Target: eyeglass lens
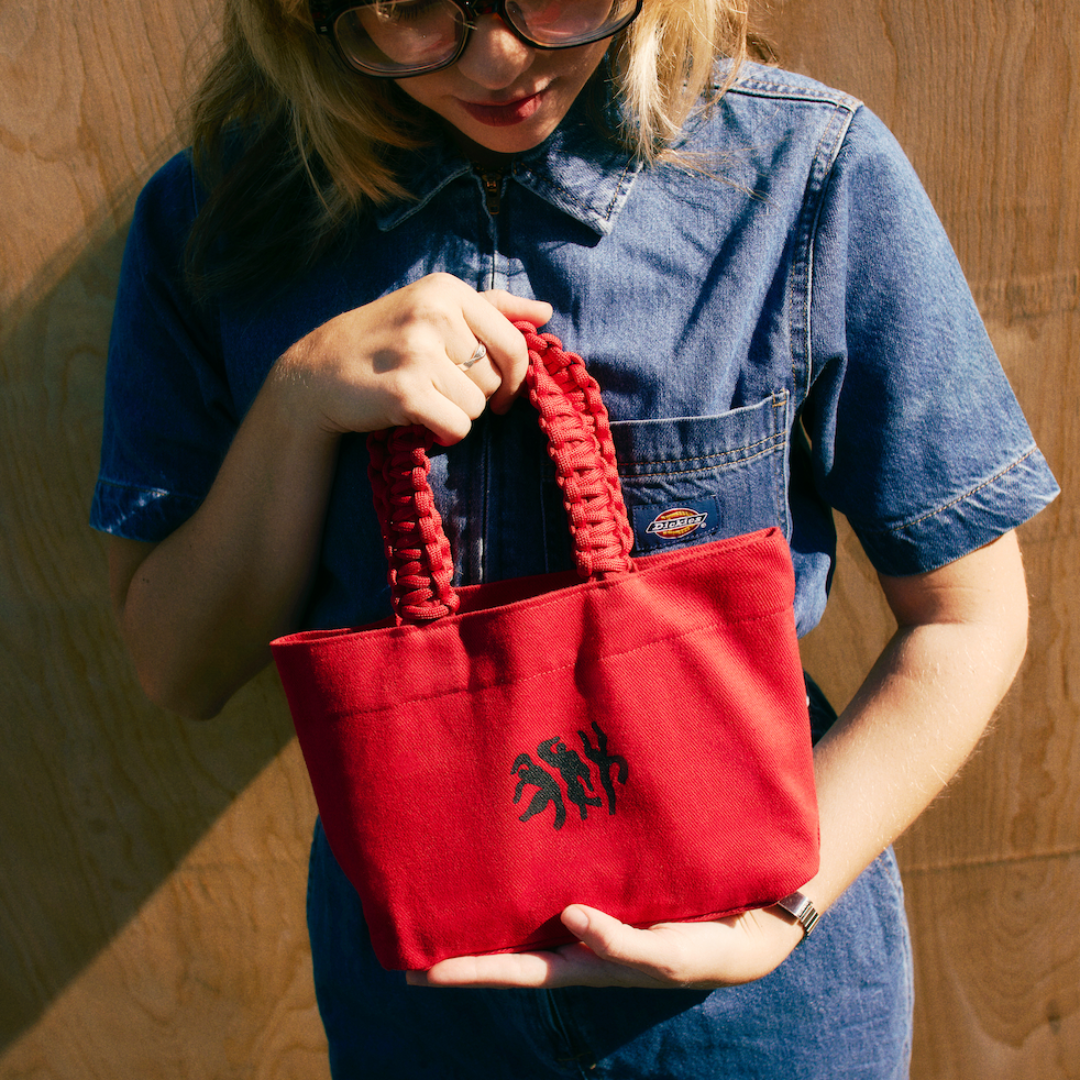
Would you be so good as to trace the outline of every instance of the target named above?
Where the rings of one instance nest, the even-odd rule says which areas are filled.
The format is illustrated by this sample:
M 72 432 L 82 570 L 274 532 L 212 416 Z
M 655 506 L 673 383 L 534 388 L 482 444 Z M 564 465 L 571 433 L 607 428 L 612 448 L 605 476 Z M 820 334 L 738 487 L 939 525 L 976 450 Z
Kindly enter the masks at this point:
M 335 19 L 334 31 L 340 48 L 351 65 L 374 74 L 415 73 L 440 67 L 456 56 L 466 33 L 465 12 L 451 0 L 377 0 L 370 4 L 345 11 Z M 618 31 L 637 11 L 637 0 L 506 0 L 505 19 L 526 40 L 541 47 L 568 47 L 601 39 Z

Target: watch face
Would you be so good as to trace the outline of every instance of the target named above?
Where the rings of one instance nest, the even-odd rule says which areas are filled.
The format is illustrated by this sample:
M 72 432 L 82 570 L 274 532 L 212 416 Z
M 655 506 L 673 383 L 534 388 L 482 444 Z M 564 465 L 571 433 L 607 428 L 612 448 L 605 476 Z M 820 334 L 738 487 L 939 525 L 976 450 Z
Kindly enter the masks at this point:
M 821 917 L 814 907 L 813 903 L 804 894 L 796 892 L 777 902 L 777 905 L 792 915 L 802 927 L 804 932 L 804 941 Z
M 806 896 L 799 892 L 794 892 L 776 903 L 779 906 L 794 916 L 799 917 L 800 913 L 805 909 L 809 902 Z

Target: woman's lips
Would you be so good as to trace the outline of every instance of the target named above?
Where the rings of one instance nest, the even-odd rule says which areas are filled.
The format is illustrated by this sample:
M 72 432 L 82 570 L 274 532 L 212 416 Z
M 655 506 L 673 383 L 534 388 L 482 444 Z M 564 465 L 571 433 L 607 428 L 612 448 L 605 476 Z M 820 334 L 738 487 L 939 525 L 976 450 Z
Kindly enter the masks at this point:
M 530 119 L 540 108 L 544 91 L 542 90 L 500 105 L 465 101 L 460 101 L 461 106 L 474 119 L 484 124 L 495 127 L 510 126 Z

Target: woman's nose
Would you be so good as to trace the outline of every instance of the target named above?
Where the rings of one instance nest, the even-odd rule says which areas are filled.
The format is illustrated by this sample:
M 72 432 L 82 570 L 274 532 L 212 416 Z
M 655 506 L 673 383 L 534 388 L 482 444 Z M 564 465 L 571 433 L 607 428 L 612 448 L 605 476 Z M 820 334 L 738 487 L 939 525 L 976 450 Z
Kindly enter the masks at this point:
M 533 62 L 534 50 L 515 36 L 499 16 L 493 14 L 480 16 L 471 32 L 467 47 L 456 65 L 460 73 L 476 84 L 490 90 L 497 90 L 511 85 Z

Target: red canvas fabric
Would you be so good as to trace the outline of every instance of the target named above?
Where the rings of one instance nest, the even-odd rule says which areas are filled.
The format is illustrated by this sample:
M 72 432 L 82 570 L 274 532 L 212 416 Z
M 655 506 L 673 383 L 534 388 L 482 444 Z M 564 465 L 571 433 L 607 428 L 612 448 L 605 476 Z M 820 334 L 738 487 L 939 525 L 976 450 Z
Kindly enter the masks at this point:
M 574 533 L 578 572 L 452 589 L 449 551 L 427 488 L 422 432 L 381 433 L 372 440 L 373 482 L 386 536 L 396 618 L 373 627 L 298 633 L 272 643 L 329 842 L 343 870 L 359 891 L 377 957 L 388 968 L 425 969 L 445 957 L 553 946 L 571 940 L 557 917 L 567 903 L 588 903 L 634 925 L 713 918 L 771 904 L 805 883 L 818 869 L 818 827 L 807 707 L 792 614 L 794 580 L 787 543 L 777 529 L 630 560 L 631 539 L 600 399 L 580 360 L 550 336 L 529 333 L 531 393 L 552 446 Z

